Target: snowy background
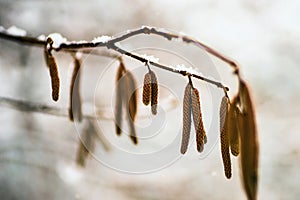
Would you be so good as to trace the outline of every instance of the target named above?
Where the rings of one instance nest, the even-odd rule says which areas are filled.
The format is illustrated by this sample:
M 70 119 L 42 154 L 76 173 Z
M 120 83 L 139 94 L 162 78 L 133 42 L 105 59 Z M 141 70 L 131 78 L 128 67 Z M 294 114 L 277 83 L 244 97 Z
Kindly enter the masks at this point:
M 10 1 L 0 0 L 0 25 L 6 28 L 14 25 L 24 29 L 32 36 L 46 35 L 58 31 L 70 40 L 90 40 L 100 35 L 114 35 L 144 25 L 163 27 L 190 35 L 219 50 L 241 64 L 244 77 L 251 85 L 256 107 L 260 144 L 259 199 L 298 199 L 299 195 L 300 139 L 298 135 L 300 116 L 300 83 L 298 79 L 300 75 L 300 27 L 297 22 L 299 18 L 300 1 L 252 1 L 248 0 L 234 1 L 223 1 L 219 0 L 201 1 L 153 1 L 149 2 L 132 0 L 112 1 L 89 1 L 85 4 L 81 1 Z M 75 157 L 78 141 L 78 137 L 75 126 L 66 118 L 40 114 L 24 113 L 1 106 L 0 113 L 0 199 L 158 199 L 245 199 L 239 176 L 238 159 L 233 158 L 233 176 L 231 180 L 225 180 L 218 144 L 205 159 L 199 159 L 192 153 L 196 149 L 190 148 L 190 153 L 167 167 L 153 173 L 138 175 L 122 173 L 100 164 L 97 160 L 90 158 L 85 168 L 79 170 L 75 164 Z M 73 59 L 65 54 L 55 53 L 60 70 L 62 88 L 60 101 L 54 104 L 50 98 L 50 82 L 43 58 L 43 53 L 40 48 L 24 46 L 0 39 L 0 96 L 26 100 L 64 108 L 68 108 L 68 91 L 71 72 L 69 67 Z M 112 59 L 91 57 L 87 60 L 82 83 L 84 102 L 93 102 L 94 92 L 89 86 L 97 83 L 101 68 L 110 64 Z M 103 132 L 113 136 L 114 141 L 123 141 L 128 142 L 126 137 L 118 138 L 113 133 L 113 123 L 106 120 L 106 127 L 110 127 L 113 134 Z M 183 90 L 184 85 L 179 85 L 179 90 Z M 101 151 L 102 146 L 98 144 L 97 148 Z M 112 148 L 111 157 L 115 154 Z

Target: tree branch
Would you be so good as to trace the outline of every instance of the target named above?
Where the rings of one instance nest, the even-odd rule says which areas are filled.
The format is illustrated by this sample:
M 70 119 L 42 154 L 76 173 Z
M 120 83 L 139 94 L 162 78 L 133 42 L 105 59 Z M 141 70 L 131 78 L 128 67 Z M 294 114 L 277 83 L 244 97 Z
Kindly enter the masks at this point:
M 204 50 L 225 62 L 235 69 L 235 74 L 239 77 L 238 69 L 238 65 L 232 60 L 226 57 L 217 51 L 206 45 L 196 40 L 186 36 L 183 36 L 170 33 L 165 30 L 156 28 L 144 26 L 138 29 L 127 31 L 127 33 L 118 37 L 112 38 L 107 41 L 91 42 L 82 41 L 76 42 L 69 42 L 61 43 L 59 47 L 52 49 L 56 51 L 74 52 L 78 51 L 87 54 L 92 54 L 102 56 L 112 57 L 115 58 L 119 56 L 118 54 L 114 54 L 94 51 L 89 48 L 106 47 L 116 52 L 130 57 L 141 62 L 150 64 L 156 67 L 172 72 L 180 74 L 184 76 L 190 76 L 214 85 L 218 87 L 223 89 L 224 91 L 228 91 L 228 88 L 221 83 L 204 77 L 194 73 L 190 73 L 184 70 L 179 70 L 170 66 L 165 65 L 146 59 L 139 55 L 131 53 L 117 46 L 116 43 L 123 41 L 131 37 L 142 34 L 151 34 L 160 36 L 165 38 L 169 40 L 176 39 L 180 39 L 186 43 L 190 43 Z M 0 31 L 0 38 L 1 38 L 19 43 L 29 45 L 41 47 L 45 47 L 47 41 L 36 38 L 27 36 L 22 36 L 11 34 L 6 31 Z

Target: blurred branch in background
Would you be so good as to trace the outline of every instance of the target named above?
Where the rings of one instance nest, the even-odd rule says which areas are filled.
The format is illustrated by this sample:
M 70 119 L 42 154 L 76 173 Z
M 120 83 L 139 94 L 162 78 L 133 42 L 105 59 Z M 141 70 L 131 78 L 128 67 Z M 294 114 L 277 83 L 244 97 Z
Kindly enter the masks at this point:
M 101 131 L 98 131 L 93 122 L 97 117 L 86 114 L 82 116 L 88 120 L 85 123 L 85 127 L 80 138 L 78 149 L 79 148 L 76 161 L 79 163 L 77 164 L 84 166 L 85 160 L 90 153 L 94 150 L 95 139 L 99 139 L 99 140 L 103 147 L 106 151 L 110 150 L 109 144 L 106 140 Z M 9 98 L 4 97 L 0 97 L 0 106 L 8 107 L 14 109 L 25 112 L 33 112 L 45 114 L 52 115 L 59 117 L 68 117 L 69 115 L 67 109 L 63 109 L 43 104 L 30 102 L 21 100 L 17 100 Z M 84 145 L 89 145 L 87 147 Z M 1 154 L 1 149 L 0 152 Z

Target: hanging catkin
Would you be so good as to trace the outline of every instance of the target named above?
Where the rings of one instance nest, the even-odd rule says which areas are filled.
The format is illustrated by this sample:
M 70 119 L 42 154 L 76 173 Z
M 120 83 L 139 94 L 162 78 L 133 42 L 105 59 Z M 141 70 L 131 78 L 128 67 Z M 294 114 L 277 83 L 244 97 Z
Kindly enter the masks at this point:
M 182 133 L 181 152 L 183 154 L 185 154 L 187 150 L 190 136 L 191 126 L 191 105 L 192 101 L 191 96 L 191 91 L 192 87 L 190 83 L 188 83 L 186 87 L 185 87 L 183 103 L 183 124 Z
M 237 156 L 238 156 L 239 152 L 239 137 L 238 124 L 237 115 L 239 111 L 237 107 L 237 102 L 238 96 L 235 96 L 232 101 L 231 105 L 229 109 L 228 118 L 228 126 L 229 142 L 232 155 Z
M 152 71 L 150 71 L 151 77 L 151 108 L 152 114 L 156 115 L 157 114 L 158 98 L 158 84 L 156 76 L 154 72 Z
M 228 119 L 228 110 L 229 102 L 228 97 L 224 96 L 222 99 L 220 109 L 220 128 L 221 136 L 220 134 L 221 146 L 221 150 L 223 163 L 224 167 L 225 175 L 228 179 L 231 178 L 232 173 L 231 172 L 231 164 L 229 148 L 229 139 L 227 123 Z
M 143 91 L 142 95 L 142 99 L 144 104 L 147 105 L 150 103 L 151 97 L 151 75 L 149 72 L 145 74 L 144 79 Z
M 240 159 L 242 171 L 242 176 L 244 188 L 246 192 L 248 199 L 253 200 L 257 199 L 257 193 L 258 171 L 258 156 L 259 152 L 257 131 L 256 128 L 254 110 L 248 88 L 244 81 L 240 80 L 239 87 L 240 87 L 239 92 L 239 96 L 241 103 L 241 112 L 238 116 L 238 127 L 240 134 L 240 151 L 241 149 L 240 155 Z
M 200 96 L 198 90 L 195 88 L 193 88 L 192 91 L 192 110 L 194 125 L 195 126 L 196 138 L 197 148 L 198 152 L 202 152 L 203 151 L 206 135 L 204 128 L 201 111 L 200 98 Z
M 116 88 L 115 119 L 115 123 L 116 131 L 117 135 L 120 135 L 122 131 L 121 127 L 122 121 L 122 107 L 124 106 L 126 112 L 128 124 L 130 134 L 130 137 L 134 144 L 137 144 L 137 138 L 134 123 L 137 111 L 137 99 L 136 82 L 134 77 L 132 73 L 127 70 L 126 69 L 122 60 L 120 58 L 120 64 L 117 72 L 116 79 Z
M 137 110 L 137 101 L 136 86 L 136 82 L 132 73 L 128 71 L 126 71 L 126 73 L 123 77 L 122 87 L 123 97 L 123 103 L 125 107 L 126 111 L 128 124 L 129 128 L 129 133 L 130 137 L 133 143 L 136 144 L 138 143 L 136 135 L 136 132 L 134 124 L 135 119 Z
M 74 119 L 74 118 L 81 122 L 82 118 L 82 109 L 80 93 L 80 72 L 81 62 L 78 58 L 74 58 L 74 67 L 72 75 L 71 83 L 70 88 L 70 97 L 69 116 L 70 120 L 73 121 Z
M 122 87 L 122 83 L 120 83 L 120 79 L 122 78 L 124 71 L 124 67 L 122 63 L 120 63 L 120 64 L 117 71 L 116 78 L 116 91 L 115 96 L 116 94 L 115 101 L 115 124 L 116 134 L 119 135 L 122 133 L 122 103 L 123 105 L 122 98 L 123 94 Z
M 137 111 L 137 88 L 135 79 L 133 75 L 130 71 L 127 71 L 124 79 L 127 83 L 124 84 L 127 86 L 127 90 L 128 96 L 125 103 L 129 106 L 129 113 L 132 120 L 133 121 L 135 121 L 135 119 Z
M 47 41 L 47 43 L 44 50 L 45 60 L 46 58 L 46 63 L 49 69 L 50 73 L 52 90 L 52 98 L 55 102 L 56 101 L 59 99 L 59 95 L 60 83 L 58 70 L 57 65 L 55 59 L 51 53 L 48 49 L 48 45 L 52 46 L 53 40 L 50 38 L 48 38 Z

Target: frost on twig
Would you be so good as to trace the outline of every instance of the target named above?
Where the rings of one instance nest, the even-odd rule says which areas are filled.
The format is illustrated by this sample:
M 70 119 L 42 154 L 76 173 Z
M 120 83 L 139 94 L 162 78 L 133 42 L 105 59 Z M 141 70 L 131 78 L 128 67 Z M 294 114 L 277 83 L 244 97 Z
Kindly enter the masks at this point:
M 26 31 L 15 26 L 12 26 L 6 30 L 6 32 L 12 35 L 17 36 L 26 36 Z M 1 31 L 1 27 L 0 29 Z
M 179 64 L 181 65 L 176 65 L 175 68 L 176 70 L 185 71 L 188 73 L 193 74 L 199 74 L 199 70 L 198 72 L 195 68 L 191 67 L 188 67 L 183 64 Z
M 104 36 L 97 37 L 92 40 L 92 43 L 105 43 L 111 39 L 113 38 L 110 36 L 102 35 Z

